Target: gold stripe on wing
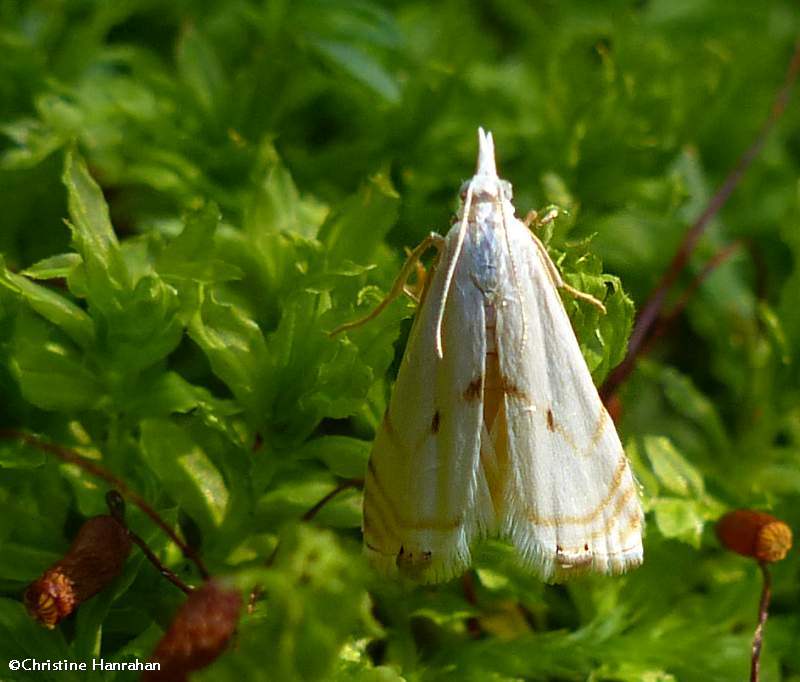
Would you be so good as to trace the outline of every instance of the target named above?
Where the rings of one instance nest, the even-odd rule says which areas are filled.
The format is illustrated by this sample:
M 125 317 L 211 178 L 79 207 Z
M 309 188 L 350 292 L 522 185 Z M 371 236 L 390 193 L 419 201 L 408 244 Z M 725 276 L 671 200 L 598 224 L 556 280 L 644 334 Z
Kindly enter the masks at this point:
M 420 530 L 451 531 L 463 526 L 463 515 L 459 515 L 456 519 L 441 521 L 437 521 L 433 519 L 412 521 L 402 514 L 394 505 L 391 498 L 387 494 L 385 489 L 378 476 L 371 457 L 369 458 L 367 472 L 367 478 L 371 478 L 377 492 L 378 492 L 383 503 L 381 506 L 385 508 L 389 513 L 395 526 L 399 530 Z
M 367 492 L 364 497 L 363 518 L 363 529 L 364 535 L 377 536 L 383 539 L 395 540 L 399 545 L 402 540 L 394 527 L 386 519 L 382 511 L 375 501 L 373 496 Z
M 527 520 L 536 525 L 550 527 L 556 526 L 589 524 L 598 518 L 612 501 L 621 485 L 628 465 L 627 459 L 622 452 L 620 459 L 609 486 L 609 490 L 606 496 L 593 511 L 581 516 L 545 517 L 539 515 L 529 508 L 525 509 Z
M 601 404 L 600 412 L 595 429 L 591 437 L 589 447 L 585 454 L 592 454 L 587 451 L 595 447 L 596 447 L 607 425 L 609 417 L 608 413 L 605 407 Z
M 608 535 L 612 528 L 617 522 L 624 509 L 636 493 L 635 488 L 629 488 L 624 494 L 619 497 L 614 507 L 612 514 L 606 521 L 603 527 L 592 532 L 586 539 L 587 542 L 591 542 Z M 631 523 L 634 518 L 639 522 L 638 525 L 641 525 L 638 515 L 637 516 L 628 518 L 629 526 L 621 537 L 627 537 L 634 530 L 638 529 L 638 526 L 634 528 Z M 580 544 L 577 549 L 565 549 L 565 551 L 585 551 L 585 544 Z
M 608 424 L 609 416 L 607 411 L 602 405 L 593 431 L 585 448 L 579 448 L 577 443 L 570 432 L 559 422 L 556 415 L 550 407 L 543 411 L 539 406 L 531 402 L 529 406 L 531 413 L 543 412 L 545 414 L 547 430 L 553 433 L 558 433 L 576 455 L 583 457 L 587 457 L 591 455 L 598 444 Z

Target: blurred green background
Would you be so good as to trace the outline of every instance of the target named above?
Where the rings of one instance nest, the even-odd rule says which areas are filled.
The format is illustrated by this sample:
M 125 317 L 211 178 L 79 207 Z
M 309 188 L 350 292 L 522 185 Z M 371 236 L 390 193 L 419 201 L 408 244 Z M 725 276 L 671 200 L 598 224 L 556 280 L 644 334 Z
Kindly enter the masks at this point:
M 687 229 L 767 118 L 800 34 L 800 12 L 792 1 L 640 0 L 633 2 L 445 2 L 121 0 L 0 0 L 0 424 L 30 430 L 99 459 L 143 494 L 200 549 L 215 574 L 227 574 L 245 591 L 260 583 L 265 597 L 241 623 L 234 648 L 195 679 L 222 680 L 746 680 L 759 586 L 756 563 L 720 549 L 711 522 L 730 507 L 766 509 L 800 529 L 800 231 L 799 227 L 800 100 L 795 96 L 755 163 L 702 239 L 678 285 L 685 287 L 715 253 L 738 240 L 737 252 L 707 278 L 620 391 L 620 432 L 640 482 L 648 519 L 644 566 L 624 578 L 585 578 L 563 586 L 545 586 L 517 566 L 509 546 L 491 541 L 477 551 L 472 593 L 459 582 L 423 588 L 390 584 L 372 575 L 360 558 L 360 490 L 344 491 L 308 525 L 298 519 L 342 479 L 361 476 L 406 338 L 413 306 L 399 302 L 369 327 L 331 341 L 325 332 L 374 305 L 392 281 L 408 247 L 449 225 L 458 187 L 474 168 L 478 124 L 494 132 L 500 173 L 514 184 L 518 214 L 554 203 L 566 211 L 546 237 L 569 282 L 607 298 L 608 317 L 565 301 L 597 383 L 621 360 L 634 311 L 657 282 Z M 123 577 L 56 630 L 44 631 L 24 614 L 19 595 L 66 548 L 84 517 L 103 512 L 103 484 L 9 440 L 0 445 L 0 679 L 134 679 L 129 673 L 11 673 L 6 658 L 144 660 L 163 632 L 183 596 L 135 552 Z M 800 564 L 795 552 L 774 568 L 774 601 L 764 649 L 763 680 L 800 680 Z M 175 571 L 196 584 L 193 570 L 137 510 L 128 519 Z M 273 565 L 263 566 L 281 538 Z

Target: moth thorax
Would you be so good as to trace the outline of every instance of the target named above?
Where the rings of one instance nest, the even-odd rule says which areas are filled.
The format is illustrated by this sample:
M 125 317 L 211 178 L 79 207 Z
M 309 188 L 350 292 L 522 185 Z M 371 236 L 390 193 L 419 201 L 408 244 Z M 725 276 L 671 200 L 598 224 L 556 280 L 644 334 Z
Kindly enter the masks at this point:
M 501 372 L 500 371 L 498 349 L 496 334 L 497 311 L 494 304 L 487 301 L 484 305 L 486 346 L 485 357 L 485 368 L 483 386 L 483 418 L 486 425 L 487 431 L 491 433 L 503 396 Z

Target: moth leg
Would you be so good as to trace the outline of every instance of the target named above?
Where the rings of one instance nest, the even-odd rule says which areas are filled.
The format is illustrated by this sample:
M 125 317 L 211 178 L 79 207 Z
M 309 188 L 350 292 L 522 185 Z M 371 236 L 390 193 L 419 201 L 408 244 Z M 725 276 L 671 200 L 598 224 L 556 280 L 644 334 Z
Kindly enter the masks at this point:
M 357 328 L 377 317 L 387 306 L 402 294 L 406 292 L 406 282 L 417 264 L 423 253 L 432 247 L 436 248 L 437 253 L 441 253 L 445 239 L 436 233 L 431 233 L 410 253 L 403 267 L 394 282 L 391 289 L 380 303 L 367 315 L 357 320 L 343 324 L 329 332 L 329 336 L 334 336 L 344 331 Z
M 523 224 L 528 228 L 538 228 L 553 222 L 559 215 L 559 208 L 553 208 L 544 215 L 540 217 L 538 212 L 535 209 L 528 212 L 523 220 Z
M 403 293 L 411 299 L 415 304 L 419 304 L 422 298 L 422 293 L 425 289 L 427 285 L 427 281 L 430 274 L 422 263 L 418 259 L 415 264 L 415 281 L 413 285 L 406 283 L 403 288 Z M 407 247 L 405 249 L 407 258 L 411 256 L 412 250 Z
M 563 289 L 572 296 L 577 299 L 582 300 L 598 308 L 604 314 L 606 314 L 606 309 L 602 302 L 590 294 L 581 291 L 566 283 L 563 279 L 557 267 L 553 262 L 548 253 L 543 243 L 531 232 L 531 236 L 538 249 L 544 263 L 554 285 L 559 288 Z

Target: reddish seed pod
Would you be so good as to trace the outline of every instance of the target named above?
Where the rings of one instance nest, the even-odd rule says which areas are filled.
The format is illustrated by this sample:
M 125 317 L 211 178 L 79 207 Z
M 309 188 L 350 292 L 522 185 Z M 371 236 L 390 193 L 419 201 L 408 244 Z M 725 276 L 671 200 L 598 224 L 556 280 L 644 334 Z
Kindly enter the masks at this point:
M 131 542 L 125 527 L 112 516 L 104 515 L 91 518 L 83 524 L 66 555 L 29 586 L 24 595 L 25 605 L 30 615 L 51 630 L 82 603 L 107 587 L 122 571 L 131 548 Z
M 186 601 L 177 613 L 168 630 L 157 646 L 150 661 L 160 663 L 160 670 L 145 672 L 142 677 L 143 682 L 182 682 L 188 679 L 189 673 L 206 667 L 224 651 L 237 626 L 242 605 L 240 593 L 223 585 L 220 581 L 212 579 L 190 594 Z
M 742 555 L 766 562 L 775 562 L 783 559 L 792 546 L 792 531 L 787 524 L 767 513 L 744 509 L 739 509 L 726 514 L 719 519 L 716 525 L 716 532 L 720 541 L 726 548 Z

